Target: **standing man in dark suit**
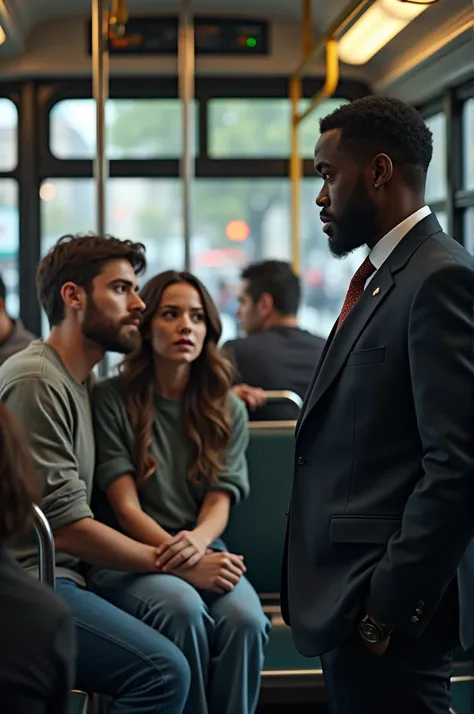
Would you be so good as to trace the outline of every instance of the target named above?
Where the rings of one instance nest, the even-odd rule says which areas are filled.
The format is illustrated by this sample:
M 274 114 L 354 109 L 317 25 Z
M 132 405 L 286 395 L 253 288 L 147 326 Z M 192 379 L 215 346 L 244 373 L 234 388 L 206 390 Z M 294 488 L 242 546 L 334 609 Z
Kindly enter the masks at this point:
M 321 136 L 315 148 L 315 169 L 325 182 L 316 200 L 332 254 L 339 258 L 366 244 L 370 252 L 351 281 L 347 296 L 308 391 L 297 430 L 295 469 L 283 572 L 282 603 L 285 620 L 291 624 L 296 645 L 304 655 L 321 657 L 331 711 L 336 714 L 448 714 L 452 650 L 460 638 L 464 647 L 473 645 L 472 581 L 467 577 L 469 545 L 474 528 L 474 261 L 464 248 L 445 234 L 424 200 L 425 178 L 432 154 L 432 136 L 417 111 L 397 100 L 371 96 L 343 106 L 321 121 Z

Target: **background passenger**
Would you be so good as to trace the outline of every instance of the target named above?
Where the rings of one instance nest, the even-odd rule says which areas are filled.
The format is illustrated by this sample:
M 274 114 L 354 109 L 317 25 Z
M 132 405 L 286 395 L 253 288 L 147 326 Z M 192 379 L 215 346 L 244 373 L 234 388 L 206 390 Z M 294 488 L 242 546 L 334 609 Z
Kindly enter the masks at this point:
M 298 327 L 297 315 L 301 294 L 300 280 L 287 262 L 272 260 L 251 264 L 243 271 L 237 315 L 247 336 L 227 342 L 223 347 L 232 354 L 237 369 L 238 381 L 244 384 L 235 388 L 234 392 L 246 401 L 246 386 L 258 387 L 264 390 L 290 390 L 304 398 L 309 383 L 324 346 L 324 340 Z M 267 405 L 250 412 L 250 419 L 261 420 L 292 420 L 298 416 L 295 406 L 289 403 L 276 403 Z
M 97 481 L 107 495 L 122 529 L 137 540 L 159 547 L 162 575 L 134 576 L 111 570 L 94 569 L 90 584 L 98 593 L 173 640 L 185 654 L 191 667 L 191 688 L 186 711 L 191 714 L 253 714 L 257 705 L 263 656 L 269 626 L 256 593 L 244 576 L 245 568 L 242 557 L 227 553 L 220 537 L 227 524 L 230 506 L 248 495 L 249 489 L 245 452 L 248 441 L 246 409 L 230 391 L 233 369 L 217 348 L 222 329 L 216 308 L 204 286 L 193 275 L 171 271 L 158 275 L 148 282 L 139 296 L 147 304 L 141 326 L 142 346 L 124 360 L 120 376 L 96 385 L 94 400 L 97 451 Z
M 73 618 L 64 601 L 51 590 L 26 574 L 7 549 L 8 541 L 26 531 L 31 524 L 32 504 L 40 498 L 39 482 L 29 455 L 28 444 L 20 425 L 4 404 L 0 403 L 0 709 L 7 714 L 64 714 L 67 710 L 68 693 L 74 682 L 74 663 L 75 647 Z
M 134 347 L 138 334 L 136 327 L 143 305 L 136 292 L 136 274 L 146 267 L 142 244 L 101 236 L 63 236 L 39 264 L 37 274 L 38 293 L 52 330 L 45 341 L 35 341 L 20 353 L 10 358 L 0 369 L 0 397 L 17 415 L 26 429 L 35 467 L 41 481 L 42 508 L 54 532 L 56 547 L 56 588 L 74 612 L 78 642 L 77 685 L 82 690 L 112 696 L 109 714 L 179 714 L 186 700 L 189 681 L 189 668 L 183 655 L 170 641 L 88 590 L 82 573 L 84 561 L 136 572 L 156 572 L 157 549 L 135 541 L 95 520 L 90 505 L 95 460 L 90 395 L 90 376 L 92 368 L 102 359 L 106 350 L 125 353 Z M 15 554 L 26 569 L 36 575 L 38 562 L 36 545 L 29 538 L 16 545 Z
M 7 297 L 5 284 L 0 275 L 0 366 L 8 357 L 25 348 L 31 341 L 35 339 L 34 335 L 27 331 L 19 319 L 13 320 L 8 314 L 6 310 L 6 301 Z

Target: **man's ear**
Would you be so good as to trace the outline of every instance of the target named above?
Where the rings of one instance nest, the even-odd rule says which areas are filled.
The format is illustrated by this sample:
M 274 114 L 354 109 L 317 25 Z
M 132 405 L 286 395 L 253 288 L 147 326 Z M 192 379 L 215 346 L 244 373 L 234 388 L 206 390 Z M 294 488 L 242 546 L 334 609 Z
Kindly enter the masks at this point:
M 86 295 L 84 289 L 72 282 L 66 282 L 61 288 L 60 294 L 65 306 L 75 311 L 78 311 L 84 309 L 86 305 Z
M 273 311 L 274 307 L 274 301 L 272 296 L 269 293 L 265 292 L 261 294 L 259 300 L 259 304 L 260 312 L 266 317 Z
M 392 161 L 388 155 L 383 153 L 379 153 L 374 157 L 372 171 L 374 188 L 380 188 L 386 184 L 391 180 L 393 173 L 393 165 Z

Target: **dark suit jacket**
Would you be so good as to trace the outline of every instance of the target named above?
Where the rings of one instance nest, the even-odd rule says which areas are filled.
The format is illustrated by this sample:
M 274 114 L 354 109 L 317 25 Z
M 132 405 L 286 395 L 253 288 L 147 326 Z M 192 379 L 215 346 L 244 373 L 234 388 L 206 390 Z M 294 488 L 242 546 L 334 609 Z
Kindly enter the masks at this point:
M 238 381 L 267 390 L 291 390 L 303 399 L 325 344 L 325 340 L 297 327 L 280 326 L 250 334 L 246 337 L 233 340 L 226 343 L 223 349 L 231 353 L 238 372 Z M 299 414 L 298 408 L 292 403 L 283 401 L 269 404 L 249 413 L 249 419 L 261 421 L 270 420 L 296 420 Z
M 474 261 L 464 248 L 443 233 L 435 216 L 431 214 L 415 226 L 401 241 L 376 274 L 337 334 L 333 330 L 309 389 L 297 428 L 295 467 L 283 569 L 282 610 L 299 650 L 307 656 L 322 654 L 340 644 L 349 635 L 363 612 L 406 634 L 416 636 L 424 632 L 458 568 L 462 642 L 466 647 L 473 644 L 474 584 L 468 572 L 471 562 L 467 557 L 457 569 L 474 531 Z
M 73 617 L 62 599 L 23 570 L 6 549 L 0 546 L 0 711 L 10 714 L 66 714 L 68 693 L 74 682 L 74 664 L 75 650 Z

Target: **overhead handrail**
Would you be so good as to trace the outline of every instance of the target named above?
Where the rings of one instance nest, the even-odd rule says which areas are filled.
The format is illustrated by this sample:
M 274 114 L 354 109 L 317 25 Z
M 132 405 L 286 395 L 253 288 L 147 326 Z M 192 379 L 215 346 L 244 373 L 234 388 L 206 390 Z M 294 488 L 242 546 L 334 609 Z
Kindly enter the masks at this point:
M 38 546 L 39 580 L 44 583 L 55 589 L 55 547 L 53 534 L 49 523 L 46 517 L 40 508 L 34 504 L 33 507 L 33 523 Z
M 109 29 L 119 37 L 123 37 L 126 32 L 126 24 L 128 20 L 127 0 L 112 0 L 112 6 L 109 18 Z

